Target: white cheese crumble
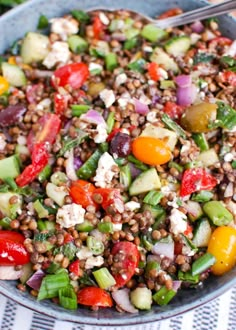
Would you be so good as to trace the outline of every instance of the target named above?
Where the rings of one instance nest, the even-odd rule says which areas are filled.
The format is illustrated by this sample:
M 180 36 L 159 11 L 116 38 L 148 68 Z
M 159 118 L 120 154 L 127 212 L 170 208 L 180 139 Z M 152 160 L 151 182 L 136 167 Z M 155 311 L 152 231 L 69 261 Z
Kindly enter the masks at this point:
M 70 20 L 66 18 L 55 18 L 50 20 L 51 26 L 51 30 L 52 32 L 57 34 L 60 35 L 61 39 L 65 41 L 66 41 L 68 36 L 73 34 L 77 34 L 79 30 L 78 23 L 76 20 Z
M 89 64 L 89 70 L 91 74 L 92 72 L 98 70 L 96 71 L 101 71 L 103 70 L 103 66 L 102 65 L 97 63 L 92 62 L 90 63 Z
M 114 90 L 105 89 L 101 91 L 99 95 L 100 95 L 100 97 L 103 101 L 107 109 L 108 108 L 115 102 L 115 95 L 113 91 Z
M 119 231 L 123 230 L 122 229 L 122 223 L 113 223 L 113 230 L 114 232 Z
M 197 43 L 200 38 L 201 40 L 201 35 L 196 33 L 193 33 L 190 35 L 191 45 L 193 45 Z
M 125 109 L 125 107 L 126 107 L 128 103 L 133 103 L 133 99 L 132 101 L 130 94 L 128 92 L 124 92 L 120 97 L 118 100 L 118 104 L 119 104 L 121 108 Z
M 104 124 L 100 124 L 98 125 L 97 126 L 96 131 L 96 135 L 94 137 L 94 142 L 97 143 L 102 143 L 106 141 L 108 134 L 107 135 L 107 130 L 106 126 L 102 125 Z
M 157 116 L 157 112 L 155 111 L 149 111 L 146 116 L 147 121 L 151 123 L 153 123 L 157 121 L 156 114 Z
M 58 41 L 54 43 L 53 42 L 51 50 L 46 57 L 43 62 L 43 65 L 50 69 L 58 63 L 63 63 L 63 64 L 67 63 L 70 58 L 71 53 L 70 53 L 68 44 L 69 43 L 65 42 Z
M 40 111 L 45 110 L 49 110 L 52 102 L 50 98 L 45 98 L 36 105 L 36 110 Z
M 104 13 L 100 12 L 99 15 L 99 17 L 101 21 L 104 25 L 109 25 L 110 22 L 108 18 Z
M 159 68 L 158 71 L 159 75 L 160 73 L 161 79 L 165 80 L 168 79 L 168 75 L 167 70 L 166 72 L 163 68 Z
M 173 208 L 171 212 L 170 219 L 170 232 L 171 232 L 176 235 L 180 234 L 185 232 L 187 228 L 187 216 L 176 208 Z
M 56 222 L 60 224 L 62 226 L 60 227 L 68 228 L 73 226 L 84 222 L 84 217 L 85 211 L 82 206 L 74 203 L 67 205 L 63 205 L 62 208 L 59 208 L 56 217 Z
M 88 259 L 88 258 L 93 256 L 93 253 L 92 252 L 88 247 L 82 246 L 78 252 L 77 251 L 76 255 L 79 260 L 84 260 Z
M 97 257 L 92 256 L 88 258 L 85 263 L 85 269 L 92 269 L 94 267 L 100 267 L 104 262 L 104 258 L 101 256 L 95 256 Z
M 123 84 L 127 81 L 127 75 L 124 73 L 119 74 L 116 78 L 115 81 L 116 88 L 117 87 L 118 87 Z
M 4 138 L 2 137 L 4 136 L 0 136 L 0 151 L 3 151 L 5 148 L 7 144 Z
M 128 201 L 130 202 L 125 203 L 125 210 L 128 211 L 134 211 L 140 208 L 141 206 L 141 204 L 137 202 L 133 201 Z
M 224 156 L 224 160 L 225 162 L 229 162 L 233 161 L 235 157 L 234 156 L 232 153 L 226 153 Z
M 96 172 L 96 176 L 94 177 L 95 185 L 102 188 L 109 187 L 113 178 L 115 174 L 116 173 L 112 171 L 112 167 L 115 166 L 117 166 L 112 156 L 107 152 L 105 152 L 100 158 L 98 164 L 98 166 Z

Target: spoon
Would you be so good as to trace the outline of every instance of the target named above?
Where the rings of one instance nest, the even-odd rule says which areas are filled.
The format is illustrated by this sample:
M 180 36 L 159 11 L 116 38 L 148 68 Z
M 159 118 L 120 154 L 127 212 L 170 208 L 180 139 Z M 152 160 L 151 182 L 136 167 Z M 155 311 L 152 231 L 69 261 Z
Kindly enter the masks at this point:
M 228 0 L 221 3 L 213 5 L 204 6 L 204 7 L 189 11 L 179 15 L 164 19 L 153 19 L 144 15 L 142 15 L 143 17 L 155 25 L 163 29 L 165 28 L 172 27 L 180 26 L 185 24 L 192 23 L 195 21 L 200 20 L 206 19 L 212 17 L 218 16 L 223 14 L 228 13 L 236 9 L 236 0 Z

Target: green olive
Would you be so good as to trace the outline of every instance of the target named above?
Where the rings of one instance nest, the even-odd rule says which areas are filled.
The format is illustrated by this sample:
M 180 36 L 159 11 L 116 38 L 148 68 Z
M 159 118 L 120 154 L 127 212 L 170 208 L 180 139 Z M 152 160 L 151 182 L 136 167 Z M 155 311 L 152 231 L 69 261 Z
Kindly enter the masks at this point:
M 218 105 L 204 102 L 189 107 L 187 108 L 182 116 L 181 120 L 181 124 L 187 131 L 195 133 L 206 132 L 210 131 L 209 125 L 216 120 L 217 110 L 217 106 Z
M 105 89 L 105 84 L 101 82 L 91 82 L 88 87 L 88 94 L 93 97 L 99 96 L 98 95 L 103 89 Z

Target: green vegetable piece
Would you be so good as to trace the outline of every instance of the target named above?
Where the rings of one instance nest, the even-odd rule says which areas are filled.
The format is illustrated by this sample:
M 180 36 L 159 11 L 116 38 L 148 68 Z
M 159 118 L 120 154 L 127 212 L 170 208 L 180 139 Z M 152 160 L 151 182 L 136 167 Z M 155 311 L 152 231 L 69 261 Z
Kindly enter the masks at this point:
M 145 250 L 150 251 L 151 251 L 153 247 L 153 243 L 149 240 L 151 240 L 150 237 L 146 236 L 148 235 L 143 235 L 141 238 L 141 240 L 142 244 L 145 249 Z
M 120 183 L 125 187 L 123 188 L 128 189 L 130 185 L 132 180 L 131 176 L 131 172 L 129 164 L 127 164 L 121 167 L 120 168 Z
M 216 258 L 210 253 L 206 253 L 200 257 L 193 262 L 192 267 L 192 274 L 193 276 L 201 274 L 203 272 L 211 267 L 216 262 Z
M 3 229 L 8 229 L 10 228 L 10 224 L 12 219 L 8 217 L 5 217 L 1 219 L 0 222 L 0 227 L 5 228 Z
M 186 139 L 186 135 L 184 130 L 183 130 L 181 126 L 180 126 L 174 121 L 166 114 L 163 114 L 162 116 L 162 120 L 165 125 L 170 129 L 176 132 L 177 135 L 185 139 Z
M 51 166 L 47 164 L 41 172 L 39 173 L 38 178 L 38 179 L 41 183 L 45 181 L 50 177 L 52 170 Z
M 141 32 L 141 36 L 147 40 L 153 42 L 159 41 L 160 40 L 166 37 L 167 35 L 166 31 L 152 24 L 148 24 L 144 26 Z
M 210 128 L 215 128 L 219 127 L 224 128 L 229 130 L 234 129 L 232 128 L 236 126 L 236 110 L 230 107 L 229 105 L 222 102 L 217 102 L 218 107 L 217 110 L 217 117 L 215 121 L 215 122 L 210 125 Z
M 132 39 L 138 36 L 140 32 L 140 30 L 136 28 L 130 28 L 126 30 L 125 31 L 124 33 L 127 39 L 128 40 Z
M 199 202 L 207 202 L 211 200 L 212 199 L 214 195 L 211 191 L 203 190 L 198 193 L 192 195 L 191 199 L 194 201 Z
M 186 272 L 178 271 L 178 278 L 179 280 L 193 284 L 197 284 L 199 281 L 199 275 L 195 275 L 193 276 L 191 272 L 191 271 Z
M 34 209 L 35 209 L 37 213 L 39 218 L 44 218 L 48 217 L 49 214 L 47 209 L 45 209 L 41 202 L 39 201 L 41 200 L 37 200 L 33 203 Z
M 184 35 L 180 36 L 175 36 L 173 37 L 165 43 L 165 48 L 168 53 L 176 57 L 181 56 L 182 56 L 187 52 L 191 45 L 191 41 L 189 37 Z
M 233 169 L 236 169 L 236 161 L 232 161 L 231 165 Z
M 175 89 L 176 86 L 174 81 L 172 80 L 161 80 L 160 83 L 160 88 L 165 90 L 168 89 Z
M 152 301 L 152 291 L 145 287 L 137 287 L 137 288 L 132 291 L 131 290 L 130 297 L 131 303 L 137 308 L 141 310 L 147 310 L 151 309 Z
M 39 33 L 33 32 L 29 32 L 24 38 L 22 41 L 21 50 L 21 55 L 23 62 L 23 63 L 30 64 L 34 62 L 40 62 L 44 60 L 49 52 L 49 48 L 50 44 L 49 38 L 45 35 Z
M 93 176 L 94 175 L 97 168 L 98 162 L 102 154 L 102 153 L 98 148 L 82 166 L 78 169 L 77 174 L 78 177 L 82 179 L 86 180 Z
M 143 202 L 154 206 L 158 204 L 163 197 L 164 196 L 160 191 L 152 190 L 150 191 L 149 191 L 147 195 L 144 198 Z
M 105 289 L 107 289 L 116 284 L 116 281 L 109 271 L 106 267 L 103 267 L 93 272 L 93 275 L 100 288 Z
M 155 293 L 152 297 L 155 302 L 159 305 L 162 306 L 166 305 L 173 299 L 177 292 L 171 289 L 169 290 L 164 286 L 162 286 L 160 290 Z
M 87 50 L 88 46 L 88 42 L 83 38 L 80 36 L 76 35 L 70 35 L 67 41 L 69 46 L 69 47 L 73 53 L 78 54 L 82 53 Z
M 58 172 L 55 172 L 51 175 L 50 180 L 54 185 L 59 186 L 62 184 L 67 182 L 68 180 L 68 179 L 65 173 L 60 171 L 56 171 Z
M 143 58 L 141 58 L 128 64 L 128 68 L 133 71 L 137 71 L 138 72 L 143 73 L 145 72 L 145 68 L 146 62 Z
M 117 55 L 114 53 L 108 53 L 105 57 L 105 62 L 106 68 L 108 71 L 112 71 L 118 66 Z
M 166 215 L 164 208 L 159 205 L 154 206 L 149 204 L 145 204 L 145 202 L 142 207 L 142 210 L 145 211 L 145 210 L 149 211 L 154 219 L 158 219 Z
M 64 199 L 65 197 L 68 193 L 64 187 L 59 187 L 54 184 L 50 182 L 48 182 L 46 186 L 46 193 L 49 198 L 50 198 L 60 206 L 63 206 L 64 204 Z
M 72 116 L 79 117 L 84 113 L 86 113 L 90 108 L 91 110 L 91 105 L 84 105 L 86 104 L 77 105 L 73 104 L 75 105 L 71 105 L 72 112 Z
M 81 130 L 78 130 L 77 137 L 74 139 L 66 139 L 63 141 L 63 145 L 61 149 L 58 154 L 58 156 L 64 156 L 65 152 L 66 152 L 76 147 L 81 144 L 87 135 L 88 134 Z
M 193 65 L 195 65 L 201 63 L 207 63 L 212 62 L 213 58 L 214 60 L 214 55 L 205 53 L 198 53 L 194 56 L 193 61 Z
M 2 74 L 5 79 L 9 82 L 9 84 L 15 87 L 21 87 L 26 85 L 27 80 L 23 70 L 18 66 L 13 64 L 10 64 L 6 62 L 5 62 L 3 63 L 2 64 Z
M 16 218 L 17 214 L 17 211 L 21 210 L 22 204 L 22 197 L 18 193 L 8 192 L 1 192 L 0 195 L 0 210 L 3 215 L 13 219 Z M 10 203 L 10 199 L 14 197 L 15 198 L 17 198 L 17 203 L 13 204 Z
M 113 129 L 115 122 L 115 112 L 109 112 L 108 118 L 107 119 L 107 123 L 106 121 L 107 125 L 107 132 L 108 134 L 111 133 L 111 132 Z
M 145 272 L 146 276 L 150 277 L 149 276 L 151 271 L 156 271 L 157 273 L 160 269 L 160 263 L 159 263 L 156 261 L 151 260 L 153 261 L 148 261 L 145 268 Z
M 50 274 L 55 274 L 60 268 L 60 264 L 52 262 L 48 268 L 46 270 L 47 273 Z
M 193 136 L 192 137 L 195 142 L 200 149 L 201 153 L 203 151 L 209 150 L 209 146 L 206 138 L 204 133 L 195 133 L 191 135 Z
M 236 61 L 233 57 L 229 56 L 224 56 L 220 58 L 220 62 L 227 65 L 227 66 L 232 67 L 236 65 Z
M 93 230 L 94 228 L 93 224 L 87 220 L 86 219 L 83 223 L 79 224 L 76 225 L 76 230 L 79 232 L 89 232 Z
M 88 23 L 90 20 L 90 18 L 89 14 L 81 10 L 73 10 L 72 9 L 71 14 L 78 22 L 79 20 L 79 23 Z
M 133 163 L 136 167 L 142 171 L 144 171 L 148 170 L 148 166 L 143 163 L 137 159 L 132 155 L 129 155 L 127 158 L 129 162 Z
M 213 223 L 213 224 L 217 226 L 221 226 L 229 224 L 232 220 L 233 222 L 233 217 L 232 213 L 228 211 L 225 207 L 222 202 L 218 201 L 209 201 L 203 205 L 203 210 L 205 213 Z
M 184 167 L 179 164 L 173 161 L 171 161 L 168 163 L 168 167 L 171 168 L 175 168 L 178 172 L 182 173 L 184 169 L 182 168 Z
M 131 50 L 135 47 L 136 47 L 138 40 L 137 38 L 131 38 L 133 39 L 129 39 L 125 41 L 124 46 L 124 50 Z
M 59 294 L 59 290 L 65 288 L 69 286 L 69 277 L 67 273 L 63 272 L 64 273 L 60 273 L 53 275 L 47 275 L 43 278 L 38 295 L 37 300 L 49 299 L 50 298 L 57 297 Z
M 160 179 L 157 172 L 155 168 L 150 168 L 150 169 L 142 173 L 134 180 L 130 186 L 129 191 L 130 195 L 133 196 L 138 195 L 142 193 L 145 193 L 151 190 L 158 189 L 162 186 L 161 185 Z
M 92 236 L 88 236 L 86 241 L 87 245 L 88 248 L 92 251 L 94 255 L 98 255 L 103 253 L 104 249 L 104 244 L 99 240 Z
M 71 261 L 75 256 L 75 255 L 78 250 L 76 246 L 75 247 L 74 243 L 70 242 L 66 244 L 65 244 L 62 246 L 58 248 L 54 249 L 53 254 L 55 255 L 61 253 L 65 256 Z
M 59 304 L 66 309 L 72 310 L 76 310 L 77 308 L 77 297 L 72 286 L 67 286 L 69 287 L 62 288 L 58 290 L 59 300 Z
M 39 18 L 37 28 L 40 29 L 44 29 L 48 27 L 49 23 L 48 19 L 47 18 L 45 15 L 41 15 Z
M 113 223 L 111 222 L 101 222 L 99 223 L 98 224 L 98 230 L 103 233 L 113 233 Z
M 15 56 L 19 55 L 20 51 L 20 42 L 21 41 L 17 40 L 15 41 L 14 41 L 10 49 L 12 55 Z M 1 60 L 0 58 L 0 62 L 1 64 Z

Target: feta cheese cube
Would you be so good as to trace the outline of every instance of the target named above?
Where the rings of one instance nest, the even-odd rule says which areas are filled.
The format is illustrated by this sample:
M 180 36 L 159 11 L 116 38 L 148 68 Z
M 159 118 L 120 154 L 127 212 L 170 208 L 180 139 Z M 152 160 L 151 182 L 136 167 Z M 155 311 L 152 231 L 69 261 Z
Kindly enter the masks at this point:
M 95 256 L 97 257 L 92 256 L 88 258 L 85 263 L 85 269 L 91 269 L 95 267 L 100 267 L 104 262 L 104 258 L 101 256 Z
M 100 95 L 100 97 L 103 101 L 107 109 L 108 108 L 115 102 L 115 95 L 113 91 L 114 90 L 105 89 L 101 91 L 99 95 Z
M 49 69 L 53 67 L 58 63 L 63 63 L 63 64 L 67 63 L 70 58 L 71 53 L 70 53 L 68 44 L 69 43 L 65 42 L 58 41 L 54 43 L 53 42 L 51 50 L 46 57 L 43 62 L 43 65 L 47 67 Z
M 107 152 L 105 152 L 100 158 L 98 164 L 98 166 L 96 172 L 96 176 L 94 177 L 95 185 L 98 187 L 104 188 L 106 187 L 110 187 L 111 182 L 115 174 L 115 172 L 111 170 L 113 166 L 117 166 L 112 156 Z
M 58 34 L 61 38 L 62 40 L 66 41 L 68 36 L 70 35 L 77 34 L 79 30 L 78 23 L 76 20 L 71 20 L 66 18 L 60 17 L 62 18 L 54 18 L 50 20 L 51 26 L 51 32 Z
M 60 224 L 62 226 L 60 227 L 68 228 L 80 223 L 83 223 L 84 221 L 84 217 L 85 211 L 82 206 L 74 203 L 70 204 L 61 206 L 63 207 L 61 208 L 59 208 L 56 217 L 56 222 Z
M 171 232 L 176 235 L 180 234 L 185 232 L 187 228 L 187 216 L 176 208 L 173 208 L 171 212 L 170 219 L 170 232 Z

